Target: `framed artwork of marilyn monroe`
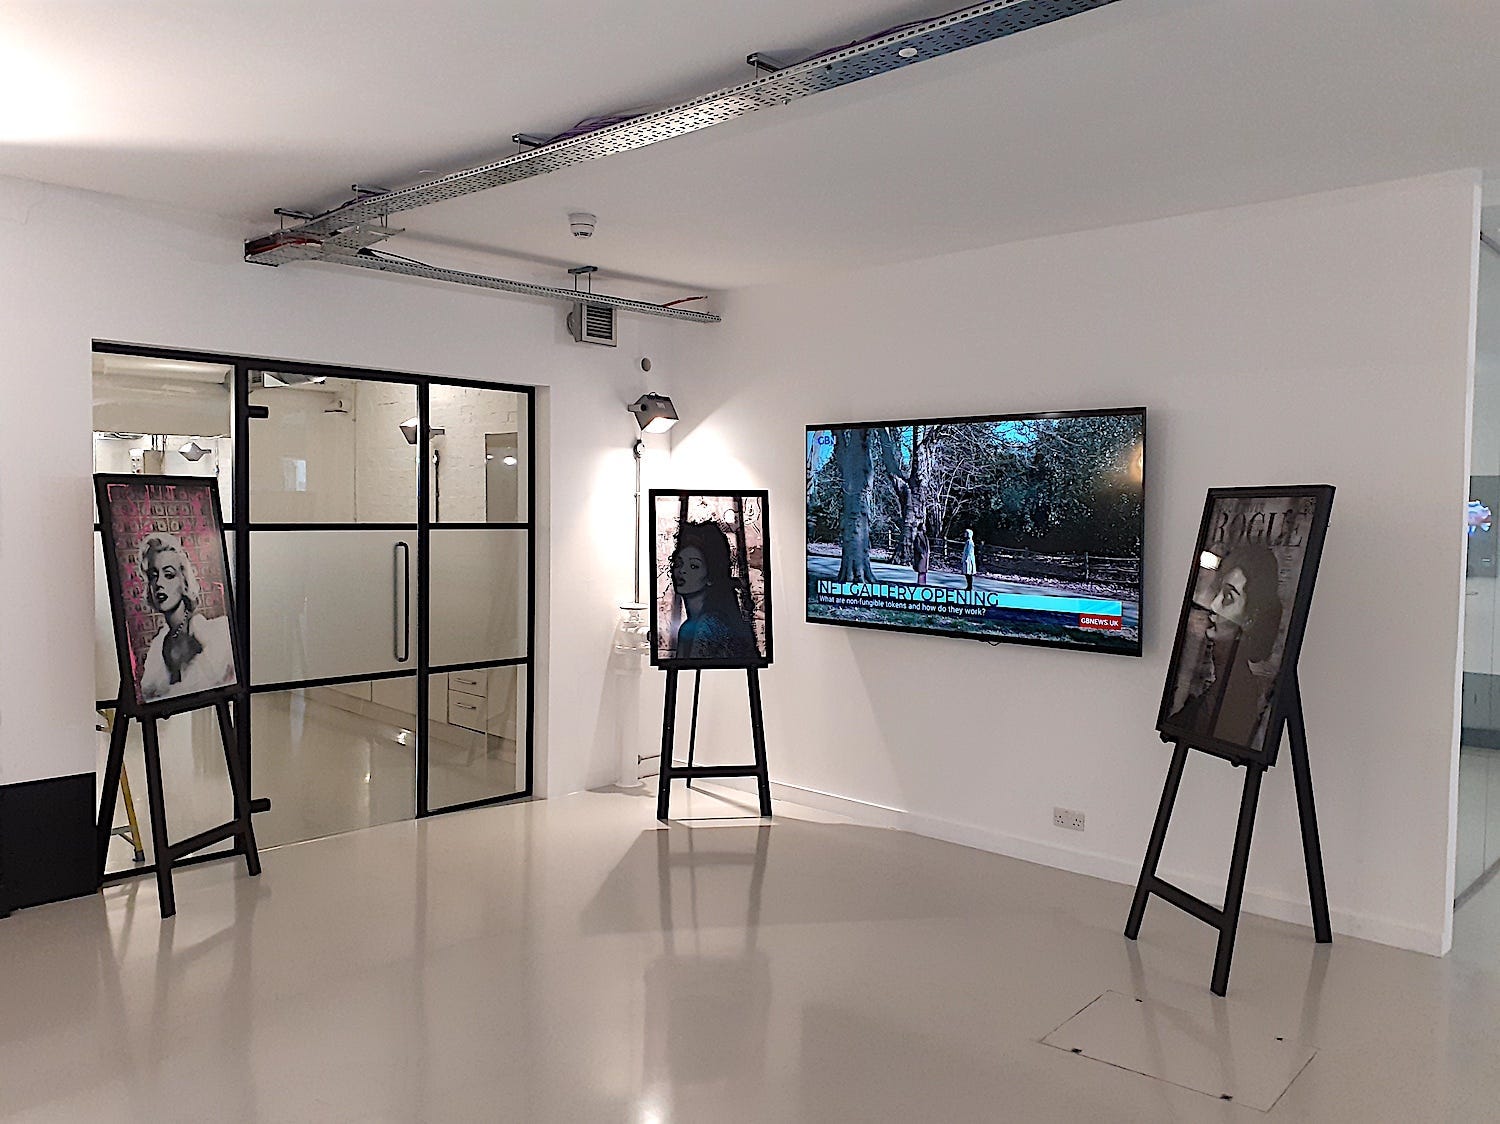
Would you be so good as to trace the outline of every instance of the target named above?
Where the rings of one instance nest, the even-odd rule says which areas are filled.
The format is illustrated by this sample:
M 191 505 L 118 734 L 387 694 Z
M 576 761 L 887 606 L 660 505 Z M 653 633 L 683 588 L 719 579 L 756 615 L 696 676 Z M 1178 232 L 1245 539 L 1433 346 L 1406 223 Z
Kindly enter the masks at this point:
M 649 495 L 649 538 L 651 545 L 651 664 L 671 669 L 768 667 L 772 659 L 769 544 L 766 491 L 685 491 L 652 489 Z
M 1164 740 L 1180 741 L 1227 758 L 1274 765 L 1282 731 L 1296 696 L 1296 667 L 1334 494 L 1331 485 L 1214 489 L 1208 492 L 1156 727 Z
M 224 534 L 216 481 L 211 478 L 97 473 L 94 478 L 120 675 L 122 709 L 140 716 L 158 716 L 210 704 L 237 694 L 242 682 Z

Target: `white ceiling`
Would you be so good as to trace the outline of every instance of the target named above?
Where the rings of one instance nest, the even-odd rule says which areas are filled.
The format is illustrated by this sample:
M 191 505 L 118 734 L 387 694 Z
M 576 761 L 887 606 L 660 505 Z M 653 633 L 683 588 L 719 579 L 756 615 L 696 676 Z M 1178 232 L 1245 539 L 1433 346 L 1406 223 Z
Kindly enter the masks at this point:
M 1459 167 L 1500 172 L 1499 2 L 1477 0 L 1123 0 L 1093 12 L 651 147 L 398 217 L 411 233 L 386 248 L 434 260 L 491 248 L 540 263 L 545 273 L 584 260 L 611 274 L 664 279 L 688 288 L 722 288 Z M 555 133 L 583 115 L 680 99 L 752 77 L 745 54 L 833 46 L 902 20 L 936 14 L 957 0 L 756 0 L 535 3 L 242 0 L 6 0 L 0 28 L 0 173 L 57 182 L 229 217 L 250 237 L 274 228 L 273 206 L 319 209 L 343 201 L 352 182 L 393 187 L 510 153 L 512 132 Z M 574 208 L 599 214 L 598 234 L 588 243 L 570 238 L 565 215 Z

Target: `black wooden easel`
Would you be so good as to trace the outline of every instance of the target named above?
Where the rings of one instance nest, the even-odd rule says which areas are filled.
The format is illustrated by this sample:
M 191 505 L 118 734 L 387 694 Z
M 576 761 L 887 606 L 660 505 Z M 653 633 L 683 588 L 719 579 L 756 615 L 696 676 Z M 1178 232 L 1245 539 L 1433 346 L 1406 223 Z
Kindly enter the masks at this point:
M 176 914 L 172 871 L 186 856 L 225 839 L 235 839 L 235 850 L 244 855 L 249 876 L 258 876 L 262 871 L 254 834 L 246 774 L 231 716 L 228 697 L 165 713 L 158 709 L 136 714 L 123 690 L 112 727 L 97 828 L 98 872 L 103 879 L 109 842 L 113 835 L 113 820 L 130 719 L 141 723 L 152 836 L 153 866 L 157 880 L 161 918 L 165 919 Z M 169 842 L 157 725 L 159 719 L 176 714 L 185 714 L 210 706 L 215 708 L 232 792 L 234 816 L 230 821 L 175 843 Z M 249 703 L 248 692 L 233 696 L 243 715 Z
M 1150 894 L 1154 894 L 1218 930 L 1219 935 L 1211 984 L 1211 992 L 1222 997 L 1226 994 L 1262 777 L 1269 764 L 1263 761 L 1242 759 L 1224 751 L 1175 739 L 1174 752 L 1124 933 L 1129 940 L 1137 938 Z M 1209 753 L 1246 770 L 1237 827 L 1223 907 L 1217 908 L 1157 876 L 1157 867 L 1190 748 Z M 1290 685 L 1286 717 L 1316 943 L 1332 943 L 1320 842 L 1315 812 L 1300 691 L 1294 668 L 1286 680 Z
M 698 688 L 701 684 L 701 669 L 695 684 L 689 763 L 685 766 L 676 766 L 674 760 L 675 725 L 679 668 L 667 668 L 663 730 L 658 787 L 657 818 L 664 821 L 669 818 L 670 788 L 672 780 L 681 778 L 689 781 L 700 778 L 756 777 L 760 816 L 770 818 L 772 814 L 761 700 L 757 667 L 746 668 L 748 679 L 748 692 L 755 763 L 746 765 L 697 766 L 692 763 L 692 754 L 696 741 Z

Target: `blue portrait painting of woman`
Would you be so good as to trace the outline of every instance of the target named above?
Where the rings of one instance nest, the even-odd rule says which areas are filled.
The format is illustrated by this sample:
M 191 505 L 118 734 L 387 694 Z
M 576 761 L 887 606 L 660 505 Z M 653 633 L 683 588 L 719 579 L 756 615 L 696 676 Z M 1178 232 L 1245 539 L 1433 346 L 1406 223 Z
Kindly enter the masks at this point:
M 760 667 L 769 663 L 768 610 L 765 573 L 764 497 L 753 493 L 652 493 L 655 590 L 653 662 L 676 667 Z

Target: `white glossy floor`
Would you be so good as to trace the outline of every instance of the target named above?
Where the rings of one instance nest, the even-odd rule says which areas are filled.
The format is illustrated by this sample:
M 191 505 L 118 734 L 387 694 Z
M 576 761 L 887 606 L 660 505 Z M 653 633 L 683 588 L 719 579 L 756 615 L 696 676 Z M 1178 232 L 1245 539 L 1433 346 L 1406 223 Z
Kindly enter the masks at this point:
M 659 829 L 646 791 L 589 794 L 374 828 L 266 852 L 264 877 L 248 880 L 241 864 L 215 863 L 178 874 L 178 917 L 161 923 L 151 882 L 111 887 L 104 895 L 20 912 L 0 925 L 0 1113 L 8 1119 L 74 1121 L 674 1121 L 1432 1121 L 1500 1119 L 1500 898 L 1478 893 L 1460 914 L 1460 949 L 1444 961 L 1348 939 L 1317 949 L 1307 929 L 1246 917 L 1227 1001 L 1207 993 L 1213 934 L 1185 915 L 1154 902 L 1138 945 L 1121 937 L 1130 889 L 913 836 L 847 824 L 781 804 L 771 825 L 747 817 L 747 798 L 700 793 L 673 808 L 701 818 Z M 1147 999 L 1160 1032 L 1200 1034 L 1232 1075 L 1235 1045 L 1257 1028 L 1311 1043 L 1318 1053 L 1267 1114 L 1043 1045 L 1040 1039 L 1107 990 Z

